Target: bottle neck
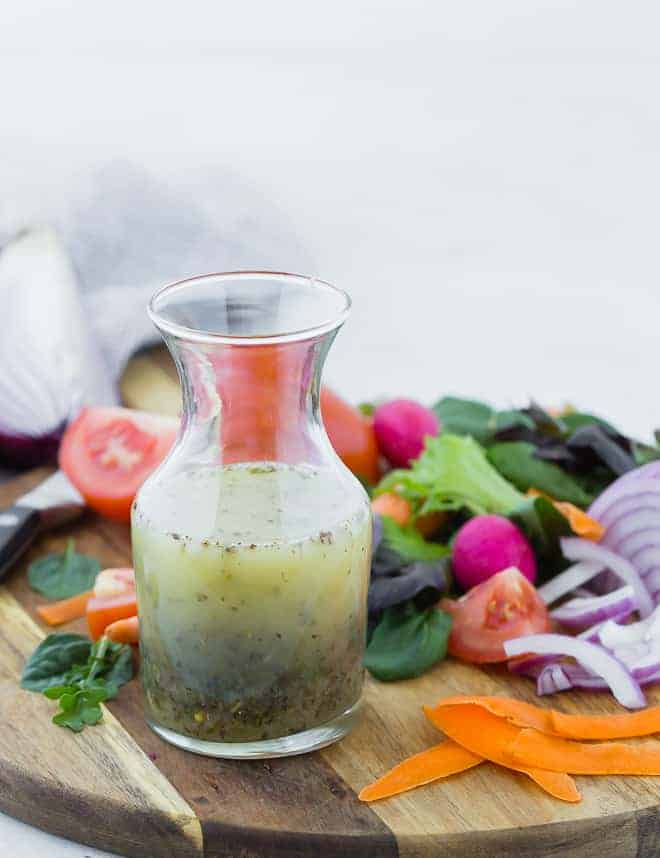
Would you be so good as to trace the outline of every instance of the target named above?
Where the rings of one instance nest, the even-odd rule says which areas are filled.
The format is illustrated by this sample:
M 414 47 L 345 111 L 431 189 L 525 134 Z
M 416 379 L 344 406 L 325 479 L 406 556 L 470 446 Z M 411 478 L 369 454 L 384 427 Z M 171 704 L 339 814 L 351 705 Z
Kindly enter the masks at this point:
M 303 463 L 320 463 L 327 453 L 327 439 L 321 423 L 319 407 L 320 378 L 325 357 L 334 337 L 332 332 L 322 337 L 301 341 L 261 345 L 201 344 L 168 338 L 168 344 L 177 365 L 182 382 L 184 411 L 182 443 L 193 444 L 198 459 L 201 454 L 210 465 L 254 461 L 274 461 L 292 464 Z

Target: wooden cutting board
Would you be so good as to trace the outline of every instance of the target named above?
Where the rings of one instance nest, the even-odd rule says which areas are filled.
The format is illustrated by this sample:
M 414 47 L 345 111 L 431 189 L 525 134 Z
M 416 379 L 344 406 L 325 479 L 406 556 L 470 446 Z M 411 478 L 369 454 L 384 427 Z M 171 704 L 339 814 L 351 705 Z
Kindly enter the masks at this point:
M 192 755 L 164 743 L 144 723 L 137 680 L 124 687 L 99 725 L 76 735 L 50 723 L 55 705 L 42 696 L 21 690 L 17 682 L 24 662 L 44 633 L 33 607 L 43 600 L 28 588 L 25 573 L 28 563 L 45 552 L 63 550 L 68 537 L 76 538 L 78 550 L 96 556 L 105 567 L 130 563 L 129 528 L 88 515 L 76 525 L 41 538 L 0 589 L 0 809 L 51 832 L 124 855 L 151 858 L 204 855 L 231 858 L 285 858 L 309 856 L 328 858 L 428 858 L 441 854 L 450 858 L 545 856 L 584 858 L 631 856 L 654 858 L 660 853 L 660 778 L 576 778 L 584 800 L 573 806 L 552 799 L 526 778 L 487 764 L 447 780 L 368 807 L 357 800 L 355 793 L 398 761 L 437 742 L 440 734 L 424 719 L 420 706 L 452 693 L 513 693 L 525 700 L 535 700 L 533 685 L 497 669 L 485 671 L 448 660 L 417 680 L 389 684 L 367 681 L 363 719 L 353 733 L 335 746 L 310 755 L 270 761 L 223 761 Z M 617 711 L 606 695 L 558 695 L 551 703 L 566 711 Z M 0 487 L 0 504 L 6 505 L 48 473 L 41 470 Z M 84 621 L 65 628 L 84 632 Z
M 33 608 L 42 599 L 28 588 L 25 571 L 29 562 L 44 553 L 61 550 L 72 535 L 80 551 L 96 556 L 104 567 L 131 564 L 128 527 L 89 515 L 72 527 L 43 536 L 0 588 L 0 809 L 48 831 L 127 856 L 222 856 L 226 858 L 428 858 L 439 855 L 449 858 L 602 858 L 656 858 L 660 853 L 660 778 L 575 778 L 584 800 L 573 806 L 550 798 L 528 779 L 487 763 L 449 779 L 370 806 L 357 801 L 356 792 L 402 759 L 437 743 L 441 735 L 422 716 L 421 705 L 455 693 L 509 694 L 538 703 L 532 683 L 496 668 L 485 670 L 447 660 L 416 680 L 389 684 L 367 681 L 362 721 L 350 735 L 333 747 L 306 756 L 267 761 L 223 761 L 193 755 L 172 747 L 153 734 L 143 721 L 139 684 L 131 681 L 110 705 L 102 723 L 77 735 L 51 724 L 54 704 L 39 695 L 21 690 L 17 682 L 24 662 L 45 632 Z M 175 412 L 178 395 L 168 363 L 159 353 L 142 357 L 142 369 L 130 366 L 122 389 L 130 404 Z M 540 702 L 570 712 L 620 711 L 608 695 L 561 694 Z M 42 469 L 0 487 L 0 509 L 47 475 Z M 85 632 L 84 621 L 67 625 L 66 630 Z M 649 695 L 651 702 L 660 703 L 659 689 Z

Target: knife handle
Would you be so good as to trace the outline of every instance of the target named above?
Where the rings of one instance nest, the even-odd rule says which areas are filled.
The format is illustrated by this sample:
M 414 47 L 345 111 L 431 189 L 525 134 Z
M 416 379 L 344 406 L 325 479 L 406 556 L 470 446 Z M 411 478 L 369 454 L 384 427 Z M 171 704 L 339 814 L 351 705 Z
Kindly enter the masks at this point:
M 30 545 L 40 529 L 40 516 L 38 511 L 29 507 L 16 505 L 0 512 L 0 580 L 4 577 L 12 565 Z

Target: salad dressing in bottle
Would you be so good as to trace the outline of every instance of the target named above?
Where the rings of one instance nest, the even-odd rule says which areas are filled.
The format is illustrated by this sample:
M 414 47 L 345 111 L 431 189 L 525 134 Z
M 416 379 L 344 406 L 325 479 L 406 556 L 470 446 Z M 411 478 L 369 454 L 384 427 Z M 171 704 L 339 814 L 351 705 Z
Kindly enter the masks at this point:
M 142 679 L 147 721 L 163 738 L 195 752 L 231 757 L 277 756 L 308 751 L 343 737 L 357 718 L 362 684 L 366 626 L 366 600 L 371 554 L 371 512 L 366 492 L 336 456 L 322 425 L 319 410 L 320 373 L 327 352 L 350 307 L 348 296 L 328 284 L 295 275 L 243 272 L 203 277 L 165 287 L 152 300 L 149 311 L 175 358 L 184 390 L 184 412 L 179 437 L 168 458 L 141 488 L 132 511 L 132 531 L 141 633 Z

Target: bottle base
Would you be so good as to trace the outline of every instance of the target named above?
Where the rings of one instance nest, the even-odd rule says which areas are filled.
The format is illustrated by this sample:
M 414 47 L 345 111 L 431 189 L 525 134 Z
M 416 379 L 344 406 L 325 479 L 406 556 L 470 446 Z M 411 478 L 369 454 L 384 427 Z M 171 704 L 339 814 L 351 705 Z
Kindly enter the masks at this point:
M 361 705 L 359 701 L 350 708 L 332 720 L 317 727 L 284 737 L 269 740 L 228 742 L 203 740 L 182 734 L 147 720 L 151 729 L 167 742 L 180 748 L 197 754 L 219 758 L 236 759 L 254 759 L 283 757 L 307 753 L 327 746 L 343 738 L 355 725 L 359 717 Z

